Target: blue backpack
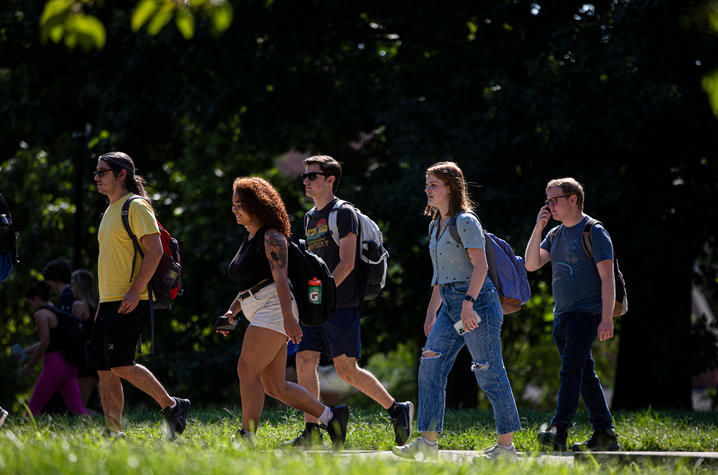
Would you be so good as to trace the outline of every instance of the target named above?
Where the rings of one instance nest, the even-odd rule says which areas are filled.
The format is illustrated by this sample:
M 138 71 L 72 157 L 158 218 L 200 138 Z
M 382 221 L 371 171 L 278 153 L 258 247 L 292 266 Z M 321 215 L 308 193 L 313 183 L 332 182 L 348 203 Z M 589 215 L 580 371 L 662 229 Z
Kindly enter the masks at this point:
M 16 237 L 11 214 L 8 206 L 2 194 L 0 194 L 0 283 L 9 276 L 17 262 Z
M 522 305 L 528 302 L 531 297 L 531 293 L 523 258 L 515 255 L 513 250 L 507 242 L 491 233 L 484 231 L 486 257 L 488 265 L 488 270 L 487 274 L 498 290 L 504 315 L 519 311 Z M 453 215 L 448 221 L 449 231 L 452 237 L 459 245 L 463 245 L 456 226 L 457 215 Z M 474 216 L 478 219 L 476 213 L 468 212 Z

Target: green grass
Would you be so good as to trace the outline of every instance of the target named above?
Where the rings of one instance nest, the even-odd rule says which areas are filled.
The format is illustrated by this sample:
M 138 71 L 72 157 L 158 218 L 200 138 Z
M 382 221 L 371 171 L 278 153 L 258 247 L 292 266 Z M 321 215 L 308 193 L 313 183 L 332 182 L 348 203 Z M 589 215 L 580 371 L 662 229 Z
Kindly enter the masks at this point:
M 244 474 L 289 473 L 372 475 L 402 473 L 532 473 L 544 474 L 567 473 L 694 473 L 702 470 L 685 465 L 673 465 L 660 467 L 640 466 L 601 466 L 594 462 L 581 463 L 571 466 L 560 464 L 541 464 L 534 455 L 539 449 L 534 440 L 540 425 L 551 418 L 547 413 L 521 411 L 524 430 L 515 435 L 516 448 L 534 456 L 516 464 L 456 462 L 413 462 L 391 457 L 373 458 L 325 453 L 306 453 L 278 448 L 280 443 L 294 437 L 302 428 L 302 417 L 297 411 L 274 409 L 265 411 L 255 447 L 247 447 L 230 439 L 239 427 L 237 408 L 214 408 L 192 410 L 189 429 L 175 442 L 166 441 L 158 410 L 135 409 L 126 414 L 125 431 L 127 439 L 111 440 L 104 438 L 102 417 L 87 421 L 63 417 L 42 417 L 34 424 L 11 415 L 0 433 L 0 473 L 88 473 L 107 474 L 132 473 L 149 474 L 172 473 L 240 473 Z M 622 448 L 630 450 L 712 451 L 718 449 L 718 413 L 643 411 L 614 414 Z M 440 440 L 440 449 L 469 450 L 484 448 L 494 443 L 495 431 L 491 412 L 483 410 L 448 411 L 445 420 L 446 430 Z M 378 410 L 352 409 L 346 449 L 389 450 L 393 444 L 393 433 L 385 416 Z M 587 420 L 579 418 L 571 434 L 571 441 L 581 440 L 591 434 Z

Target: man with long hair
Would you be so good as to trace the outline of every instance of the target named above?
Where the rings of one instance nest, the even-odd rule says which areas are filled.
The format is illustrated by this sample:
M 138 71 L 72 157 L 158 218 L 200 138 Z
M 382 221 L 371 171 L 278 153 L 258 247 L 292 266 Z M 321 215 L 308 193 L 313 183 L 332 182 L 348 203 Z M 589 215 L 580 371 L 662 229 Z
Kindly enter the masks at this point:
M 99 252 L 98 265 L 99 303 L 90 342 L 90 362 L 98 371 L 101 398 L 107 431 L 110 436 L 122 436 L 122 413 L 124 401 L 121 378 L 126 380 L 156 400 L 162 409 L 170 438 L 174 438 L 185 430 L 190 406 L 190 400 L 171 397 L 162 385 L 148 369 L 134 361 L 135 350 L 141 331 L 149 316 L 148 285 L 163 254 L 158 225 L 141 177 L 136 175 L 134 162 L 126 153 L 112 152 L 100 156 L 94 176 L 98 191 L 109 198 L 109 205 L 104 213 L 98 230 Z M 124 202 L 134 194 L 144 197 L 130 202 L 128 218 L 131 229 L 137 238 L 145 256 L 135 255 L 132 241 L 121 220 Z

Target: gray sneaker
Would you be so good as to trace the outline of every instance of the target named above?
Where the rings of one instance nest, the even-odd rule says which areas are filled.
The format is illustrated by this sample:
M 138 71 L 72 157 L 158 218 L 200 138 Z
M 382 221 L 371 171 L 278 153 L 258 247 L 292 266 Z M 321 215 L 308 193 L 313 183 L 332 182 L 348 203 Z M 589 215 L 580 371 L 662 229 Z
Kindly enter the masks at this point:
M 497 444 L 484 450 L 476 458 L 480 460 L 489 459 L 494 460 L 498 459 L 507 460 L 516 460 L 518 457 L 518 455 L 514 445 L 508 448 Z
M 420 461 L 430 459 L 434 459 L 438 457 L 438 443 L 431 444 L 421 437 L 419 437 L 409 444 L 402 446 L 396 446 L 392 448 L 392 452 L 399 457 L 410 458 Z
M 8 412 L 1 407 L 0 408 L 0 428 L 3 425 L 8 414 Z
M 190 408 L 190 400 L 172 397 L 176 403 L 174 408 L 167 407 L 161 411 L 166 421 L 168 436 L 172 441 L 179 435 L 183 433 L 187 424 L 187 419 Z

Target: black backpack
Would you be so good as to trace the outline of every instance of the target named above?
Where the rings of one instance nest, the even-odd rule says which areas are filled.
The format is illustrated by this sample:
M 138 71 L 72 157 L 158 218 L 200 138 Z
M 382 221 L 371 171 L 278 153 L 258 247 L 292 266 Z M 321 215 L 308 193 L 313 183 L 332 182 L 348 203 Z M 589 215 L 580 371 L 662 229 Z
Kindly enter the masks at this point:
M 76 367 L 81 367 L 85 365 L 88 357 L 87 352 L 87 337 L 82 322 L 73 314 L 64 311 L 52 305 L 48 305 L 42 308 L 44 308 L 54 313 L 58 319 L 58 325 L 60 340 L 60 351 L 67 362 Z
M 615 317 L 624 315 L 628 310 L 628 306 L 626 286 L 624 278 L 619 266 L 614 248 L 614 256 L 613 263 L 615 286 L 615 301 L 613 315 Z M 593 226 L 600 223 L 603 227 L 603 223 L 593 218 L 589 218 L 584 227 L 582 234 L 582 244 L 585 252 L 588 258 L 593 260 L 592 251 L 592 240 L 591 233 Z M 558 231 L 563 225 L 563 224 L 552 229 L 549 234 L 549 241 L 551 244 Z
M 298 307 L 300 323 L 305 326 L 320 326 L 330 319 L 336 308 L 336 287 L 334 279 L 326 264 L 320 257 L 306 249 L 305 241 L 300 239 L 298 243 L 288 240 L 288 259 L 287 268 L 291 289 Z M 310 302 L 309 295 L 309 281 L 315 278 L 321 280 L 321 303 Z M 264 232 L 255 238 L 260 239 L 257 249 L 262 257 L 266 259 L 266 252 L 264 246 Z
M 2 194 L 0 194 L 0 281 L 4 280 L 10 273 L 18 262 L 16 246 L 16 236 L 12 218 L 9 208 Z

